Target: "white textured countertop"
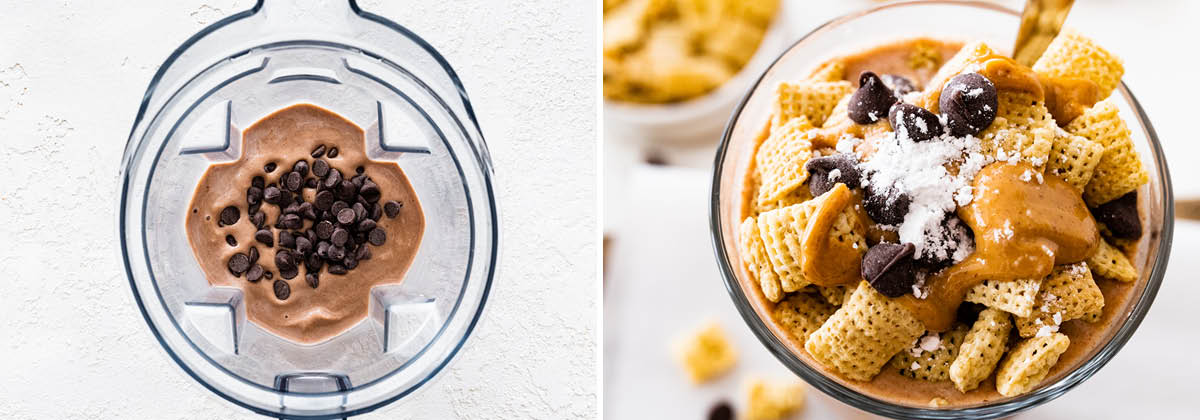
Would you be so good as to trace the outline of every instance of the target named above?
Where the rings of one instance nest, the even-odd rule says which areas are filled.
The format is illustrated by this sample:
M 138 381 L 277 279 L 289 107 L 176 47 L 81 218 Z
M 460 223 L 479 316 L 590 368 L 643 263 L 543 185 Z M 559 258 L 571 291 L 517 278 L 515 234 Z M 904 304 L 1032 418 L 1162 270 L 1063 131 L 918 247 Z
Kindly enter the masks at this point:
M 250 7 L 253 1 L 207 0 L 110 3 L 2 1 L 0 16 L 0 373 L 0 417 L 7 419 L 261 419 L 201 388 L 167 357 L 136 308 L 115 247 L 115 195 L 121 154 L 138 105 L 156 68 L 186 37 L 219 18 Z M 401 23 L 428 40 L 456 68 L 470 95 L 495 162 L 498 199 L 502 207 L 502 261 L 484 319 L 450 368 L 415 396 L 359 418 L 586 419 L 596 413 L 596 200 L 595 187 L 596 19 L 591 7 L 566 7 L 552 0 L 451 2 L 424 0 L 399 2 L 363 1 L 363 8 Z

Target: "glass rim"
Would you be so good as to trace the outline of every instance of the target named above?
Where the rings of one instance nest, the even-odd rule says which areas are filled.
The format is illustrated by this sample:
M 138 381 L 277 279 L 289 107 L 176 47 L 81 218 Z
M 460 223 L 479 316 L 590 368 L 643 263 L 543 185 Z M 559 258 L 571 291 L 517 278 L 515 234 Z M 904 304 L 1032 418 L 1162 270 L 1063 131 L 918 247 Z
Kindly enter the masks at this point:
M 1143 129 L 1156 165 L 1162 199 L 1163 218 L 1158 250 L 1144 289 L 1131 304 L 1129 315 L 1107 343 L 1073 370 L 1052 383 L 1025 394 L 982 405 L 957 409 L 941 409 L 907 406 L 871 397 L 833 380 L 798 357 L 773 333 L 749 302 L 726 251 L 720 200 L 724 164 L 731 141 L 734 127 L 752 95 L 763 82 L 767 74 L 791 51 L 811 37 L 824 33 L 832 28 L 864 16 L 888 9 L 918 5 L 937 5 L 974 7 L 1020 17 L 1019 11 L 999 5 L 975 0 L 916 0 L 880 5 L 848 13 L 834 18 L 816 27 L 784 49 L 750 87 L 734 109 L 725 127 L 713 164 L 709 214 L 711 240 L 724 285 L 741 317 L 759 340 L 774 357 L 812 386 L 841 402 L 873 414 L 895 418 L 952 419 L 968 416 L 974 418 L 995 418 L 1013 415 L 1057 398 L 1089 378 L 1110 361 L 1131 337 L 1143 320 L 1155 298 L 1163 280 L 1170 253 L 1174 224 L 1174 203 L 1173 190 L 1164 152 L 1154 129 L 1142 106 L 1122 80 L 1116 89 L 1136 115 Z

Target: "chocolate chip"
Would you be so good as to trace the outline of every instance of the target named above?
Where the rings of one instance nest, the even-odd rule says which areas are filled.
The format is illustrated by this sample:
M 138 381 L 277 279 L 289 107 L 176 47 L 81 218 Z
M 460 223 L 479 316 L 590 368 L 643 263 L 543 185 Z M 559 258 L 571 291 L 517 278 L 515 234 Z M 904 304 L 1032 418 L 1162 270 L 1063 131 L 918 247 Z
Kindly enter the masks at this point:
M 261 188 L 252 186 L 253 187 L 248 188 L 246 194 L 246 200 L 249 205 L 254 205 L 260 203 L 262 199 L 263 192 Z
M 371 206 L 371 210 L 370 219 L 377 222 L 382 218 L 383 212 L 383 206 L 376 204 Z
M 264 274 L 264 278 L 268 280 L 270 280 L 274 278 L 274 273 L 270 271 L 265 271 Z
M 345 247 L 341 246 L 335 244 L 328 247 L 327 254 L 327 259 L 334 261 L 339 261 L 345 258 Z
M 359 190 L 359 194 L 367 201 L 373 203 L 379 200 L 381 194 L 378 185 L 373 182 L 369 180 L 365 180 L 362 186 Z
M 1136 190 L 1126 194 L 1121 197 L 1090 210 L 1097 221 L 1103 223 L 1111 233 L 1113 237 L 1125 239 L 1134 239 L 1140 237 L 1142 233 L 1142 225 L 1137 206 L 1137 194 Z
M 303 255 L 307 254 L 311 251 L 312 247 L 312 243 L 307 237 L 299 236 L 294 239 L 295 247 L 296 251 Z
M 280 201 L 281 191 L 273 184 L 268 186 L 264 189 L 263 196 L 263 200 L 268 203 L 278 205 Z
M 330 239 L 334 231 L 334 227 L 332 223 L 328 221 L 321 221 L 315 225 L 313 229 L 316 233 L 317 237 L 324 240 Z
M 734 413 L 732 408 L 729 403 L 722 401 L 713 407 L 709 412 L 707 419 L 710 420 L 734 420 Z
M 299 191 L 302 185 L 303 181 L 303 177 L 297 172 L 292 171 L 285 175 L 282 181 L 283 186 L 290 191 Z
M 262 243 L 268 247 L 274 247 L 274 236 L 269 229 L 261 229 L 256 232 L 254 236 L 256 241 Z
M 327 162 L 321 159 L 316 159 L 313 163 L 311 168 L 312 172 L 315 177 L 324 178 L 329 172 L 330 168 Z
M 352 255 L 347 255 L 343 260 L 343 264 L 347 270 L 352 270 L 356 268 L 358 264 L 358 260 Z
M 372 258 L 372 253 L 369 246 L 360 246 L 356 251 L 355 258 L 359 260 L 368 260 Z
M 228 226 L 236 224 L 240 217 L 240 211 L 237 207 L 233 206 L 226 206 L 220 213 L 218 222 L 219 226 Z
M 278 206 L 285 206 L 290 203 L 294 202 L 294 196 L 292 192 L 285 190 L 280 190 L 280 195 L 277 203 L 272 203 Z
M 980 313 L 987 308 L 986 306 L 978 303 L 969 302 L 963 301 L 958 307 L 956 311 L 956 319 L 964 324 L 971 325 L 977 320 Z
M 318 241 L 316 254 L 322 258 L 326 258 L 328 255 L 328 250 L 331 245 L 327 240 L 323 240 L 319 242 Z
M 326 149 L 326 145 L 319 145 L 311 152 L 310 156 L 315 159 L 318 158 L 322 157 L 325 153 Z
M 910 292 L 915 281 L 916 274 L 912 257 L 916 248 L 910 243 L 901 244 L 882 242 L 869 248 L 863 258 L 861 266 L 861 273 L 864 279 L 868 281 L 872 287 L 885 296 L 895 298 Z
M 998 99 L 996 89 L 992 82 L 985 77 L 977 73 L 964 73 L 951 78 L 943 88 L 939 101 L 940 111 L 947 117 L 947 127 L 950 134 L 956 137 L 978 134 L 989 126 L 995 118 L 998 108 Z
M 893 74 L 885 74 L 880 76 L 882 81 L 893 93 L 898 98 L 899 98 L 910 92 L 916 91 L 916 85 L 910 80 L 902 76 Z
M 367 177 L 360 172 L 355 176 L 350 179 L 351 182 L 355 187 L 357 189 L 362 187 L 364 182 L 367 180 Z M 357 168 L 361 168 L 361 166 Z
M 873 123 L 885 117 L 891 107 L 897 100 L 890 89 L 883 83 L 875 73 L 867 71 L 861 74 L 859 80 L 860 87 L 852 94 L 848 106 L 848 114 L 851 120 L 859 124 L 868 124 Z
M 256 264 L 260 256 L 259 252 L 256 247 L 252 247 L 248 250 L 249 264 Z
M 283 228 L 288 229 L 300 229 L 303 224 L 302 220 L 299 215 L 293 214 L 285 214 L 280 219 L 280 224 Z
M 337 196 L 343 200 L 354 200 L 357 190 L 357 189 L 351 181 L 343 180 L 339 184 L 337 188 Z
M 898 226 L 903 223 L 904 219 L 908 212 L 911 199 L 907 194 L 893 190 L 881 194 L 876 192 L 871 188 L 865 188 L 864 207 L 869 217 L 878 224 Z
M 295 248 L 295 237 L 291 232 L 287 231 L 280 231 L 278 234 L 278 243 L 280 247 L 289 248 Z
M 940 223 L 940 227 L 932 232 L 925 232 L 928 238 L 920 256 L 916 259 L 917 263 L 932 272 L 949 266 L 954 262 L 952 257 L 966 239 L 973 239 L 973 234 L 966 224 L 953 213 L 947 213 Z
M 370 219 L 365 219 L 357 223 L 356 230 L 360 232 L 369 232 L 377 226 L 376 222 Z
M 319 185 L 319 180 L 315 178 L 307 178 L 305 181 L 304 186 L 305 188 L 314 189 L 318 187 Z
M 349 239 L 349 232 L 344 229 L 339 227 L 334 230 L 331 236 L 331 242 L 335 245 L 340 246 L 344 246 Z
M 333 192 L 327 191 L 321 191 L 316 194 L 314 201 L 314 205 L 317 209 L 324 210 L 329 210 L 331 206 L 335 199 Z
M 313 204 L 308 202 L 304 202 L 299 205 L 297 214 L 301 215 L 304 218 L 310 220 L 316 220 L 317 216 Z
M 285 300 L 289 298 L 290 294 L 290 287 L 285 281 L 281 280 L 276 280 L 273 285 L 274 293 L 277 299 L 281 300 Z
M 399 213 L 402 207 L 402 203 L 395 201 L 389 201 L 384 204 L 384 212 L 387 214 L 388 218 L 395 218 Z
M 347 273 L 347 271 L 345 267 L 339 264 L 330 264 L 328 267 L 328 273 L 336 275 L 343 275 Z
M 330 213 L 335 216 L 343 210 L 349 208 L 349 206 L 346 202 L 338 200 L 334 202 L 330 207 Z
M 264 273 L 264 268 L 260 265 L 255 264 L 247 271 L 246 276 L 247 280 L 251 282 L 257 282 L 263 277 Z
M 899 102 L 892 106 L 889 112 L 889 122 L 900 137 L 906 136 L 914 142 L 926 141 L 943 135 L 943 127 L 937 116 L 925 109 L 914 105 Z
M 282 271 L 290 270 L 296 267 L 296 262 L 291 251 L 286 249 L 282 249 L 276 252 L 274 259 L 277 268 Z
M 236 247 L 237 246 L 237 242 L 236 238 L 232 235 L 226 235 L 225 239 L 228 245 L 232 247 Z
M 860 184 L 860 173 L 857 166 L 857 160 L 853 155 L 845 153 L 812 158 L 805 163 L 804 168 L 809 174 L 809 188 L 812 196 L 819 196 L 830 190 L 838 183 L 844 183 L 850 188 L 858 188 Z
M 250 264 L 248 256 L 242 253 L 235 253 L 229 260 L 227 265 L 230 272 L 236 276 L 239 276 L 249 268 Z
M 366 219 L 368 214 L 366 208 L 365 204 L 359 202 L 352 205 L 351 208 L 354 212 L 356 221 Z
M 308 256 L 305 261 L 305 265 L 306 269 L 309 273 L 314 273 L 319 272 L 323 265 L 323 257 L 314 253 Z
M 265 164 L 264 167 L 264 171 L 268 173 L 272 172 L 277 168 L 277 164 L 273 162 Z
M 338 157 L 339 153 L 339 151 L 337 147 L 332 147 L 328 152 L 327 156 L 330 158 L 334 158 Z
M 357 174 L 362 174 L 365 172 L 365 168 L 364 167 L 360 165 L 361 166 L 357 166 L 355 170 Z
M 328 189 L 331 189 L 341 184 L 342 178 L 340 171 L 335 168 L 331 168 L 328 174 L 325 178 L 324 187 Z
M 339 211 L 336 216 L 339 223 L 343 225 L 348 225 L 354 222 L 356 215 L 354 209 L 346 208 Z
M 368 239 L 371 244 L 377 246 L 382 246 L 386 241 L 386 233 L 382 228 L 378 228 L 378 227 L 370 231 L 368 235 Z
M 265 225 L 266 221 L 266 217 L 265 213 L 260 212 L 256 212 L 251 215 L 250 220 L 257 229 L 261 229 Z
M 303 177 L 307 176 L 310 168 L 308 162 L 304 160 L 298 160 L 293 166 L 292 171 L 298 173 Z
M 298 214 L 300 211 L 300 204 L 293 202 L 283 209 L 280 213 L 287 214 Z
M 264 178 L 261 176 L 256 176 L 252 178 L 251 185 L 253 187 L 261 189 L 264 188 L 265 184 Z
M 305 281 L 311 288 L 316 289 L 319 285 L 319 277 L 317 273 L 308 273 L 305 277 Z

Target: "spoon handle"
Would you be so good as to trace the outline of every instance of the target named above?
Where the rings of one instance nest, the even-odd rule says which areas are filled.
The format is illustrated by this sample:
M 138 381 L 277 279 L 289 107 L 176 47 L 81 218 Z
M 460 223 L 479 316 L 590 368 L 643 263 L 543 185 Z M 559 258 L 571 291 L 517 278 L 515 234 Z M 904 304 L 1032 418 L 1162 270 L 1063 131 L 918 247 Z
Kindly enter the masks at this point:
M 1032 66 L 1060 31 L 1065 20 L 1075 0 L 1027 0 L 1021 19 L 1021 23 L 1013 51 L 1013 58 L 1022 65 Z

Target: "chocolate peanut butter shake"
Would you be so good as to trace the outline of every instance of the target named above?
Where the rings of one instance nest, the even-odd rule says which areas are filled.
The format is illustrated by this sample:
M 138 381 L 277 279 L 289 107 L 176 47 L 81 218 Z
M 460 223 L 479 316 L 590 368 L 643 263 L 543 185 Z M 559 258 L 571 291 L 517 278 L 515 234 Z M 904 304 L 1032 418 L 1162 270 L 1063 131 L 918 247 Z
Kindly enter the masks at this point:
M 333 337 L 366 318 L 371 287 L 401 282 L 416 253 L 424 230 L 424 218 L 418 198 L 403 171 L 396 163 L 370 160 L 366 155 L 363 129 L 334 113 L 313 105 L 301 104 L 284 108 L 256 122 L 243 132 L 242 156 L 234 162 L 211 165 L 198 182 L 186 218 L 186 231 L 195 256 L 211 286 L 240 288 L 244 293 L 247 317 L 252 322 L 285 339 L 301 343 L 316 343 Z

